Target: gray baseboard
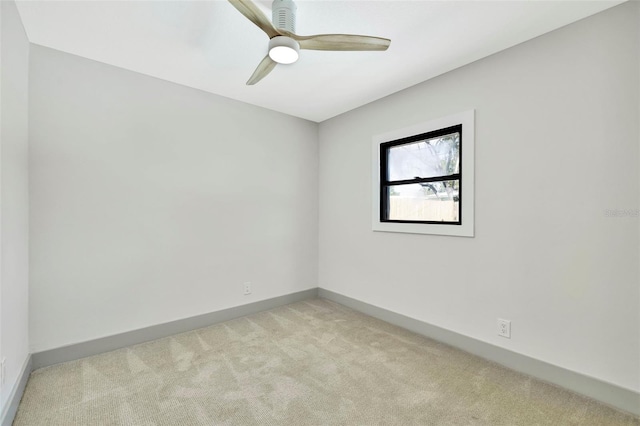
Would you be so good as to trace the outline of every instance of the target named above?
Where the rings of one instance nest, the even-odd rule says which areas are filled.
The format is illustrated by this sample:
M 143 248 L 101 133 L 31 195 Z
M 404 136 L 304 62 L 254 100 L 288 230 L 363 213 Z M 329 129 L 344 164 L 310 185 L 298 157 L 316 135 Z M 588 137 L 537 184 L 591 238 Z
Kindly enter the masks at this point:
M 311 289 L 251 303 L 214 312 L 131 331 L 115 335 L 44 351 L 32 354 L 33 364 L 34 369 L 83 358 L 94 355 L 111 351 L 125 347 L 138 344 L 205 327 L 221 322 L 248 315 L 303 300 L 317 297 L 318 288 Z
M 328 290 L 320 288 L 318 292 L 318 296 L 335 302 L 371 316 L 449 345 L 502 365 L 511 369 L 557 385 L 589 397 L 621 410 L 640 416 L 640 393 L 554 365 L 484 342 L 411 318 Z
M 7 403 L 1 417 L 0 424 L 2 426 L 11 426 L 17 413 L 18 407 L 24 393 L 25 388 L 32 369 L 32 356 L 29 355 L 24 364 L 19 377 L 12 390 Z

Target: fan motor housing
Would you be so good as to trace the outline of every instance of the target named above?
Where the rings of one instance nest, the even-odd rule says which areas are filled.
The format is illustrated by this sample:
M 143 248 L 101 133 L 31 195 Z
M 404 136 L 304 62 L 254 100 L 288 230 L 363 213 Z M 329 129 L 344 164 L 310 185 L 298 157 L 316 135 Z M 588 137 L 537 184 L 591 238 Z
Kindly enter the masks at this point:
M 272 23 L 276 28 L 288 31 L 293 33 L 295 32 L 296 16 L 296 6 L 293 0 L 274 0 L 272 4 Z

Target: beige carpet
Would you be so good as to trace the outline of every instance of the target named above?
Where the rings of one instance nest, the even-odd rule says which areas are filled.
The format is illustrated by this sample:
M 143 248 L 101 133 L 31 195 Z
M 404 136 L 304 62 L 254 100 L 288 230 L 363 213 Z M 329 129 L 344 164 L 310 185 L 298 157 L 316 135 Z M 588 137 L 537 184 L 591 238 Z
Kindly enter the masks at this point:
M 36 370 L 31 375 L 14 425 L 296 425 L 640 425 L 639 420 L 589 399 L 520 374 L 322 299 L 317 299 L 290 305 L 187 333 L 80 360 Z

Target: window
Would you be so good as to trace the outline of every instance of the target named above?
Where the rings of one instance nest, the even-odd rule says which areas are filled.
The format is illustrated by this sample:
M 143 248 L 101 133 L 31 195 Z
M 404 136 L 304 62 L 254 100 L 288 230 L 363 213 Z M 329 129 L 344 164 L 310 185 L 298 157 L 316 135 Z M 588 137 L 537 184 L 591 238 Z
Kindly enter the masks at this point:
M 374 137 L 374 184 L 373 229 L 377 231 L 404 232 L 464 236 L 473 236 L 473 179 L 474 111 L 458 114 Z
M 460 183 L 461 185 L 460 160 L 462 125 L 447 128 L 394 141 L 384 143 L 380 145 L 380 193 L 380 221 L 391 222 L 431 223 L 460 225 L 461 220 Z

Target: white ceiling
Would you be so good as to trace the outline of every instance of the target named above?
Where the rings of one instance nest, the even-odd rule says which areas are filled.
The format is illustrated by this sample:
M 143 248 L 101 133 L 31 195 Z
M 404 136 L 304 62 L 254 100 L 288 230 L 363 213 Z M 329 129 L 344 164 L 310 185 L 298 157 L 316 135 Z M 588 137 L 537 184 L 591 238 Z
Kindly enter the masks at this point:
M 34 43 L 310 120 L 319 122 L 535 37 L 618 4 L 623 1 L 372 1 L 353 0 L 323 1 L 298 0 L 297 33 L 303 35 L 323 33 L 347 33 L 379 36 L 392 39 L 391 46 L 386 52 L 340 52 L 302 51 L 300 60 L 292 65 L 281 65 L 254 87 L 245 83 L 267 51 L 268 37 L 226 1 L 19 1 L 18 6 L 29 40 Z M 270 17 L 270 1 L 258 1 L 259 7 Z

